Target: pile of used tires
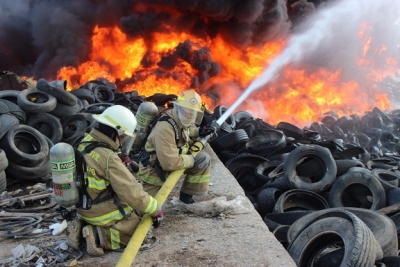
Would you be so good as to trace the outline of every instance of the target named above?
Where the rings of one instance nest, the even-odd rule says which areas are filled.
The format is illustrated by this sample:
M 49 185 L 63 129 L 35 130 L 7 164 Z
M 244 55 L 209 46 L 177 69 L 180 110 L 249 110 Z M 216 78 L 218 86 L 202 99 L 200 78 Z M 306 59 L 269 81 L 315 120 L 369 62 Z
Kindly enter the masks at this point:
M 127 106 L 132 110 L 137 110 L 138 106 L 145 98 L 133 93 L 118 93 L 114 85 L 106 81 L 94 80 L 88 82 L 78 89 L 66 91 L 66 81 L 53 81 L 49 83 L 43 79 L 39 79 L 35 88 L 29 88 L 21 90 L 0 90 L 0 193 L 6 189 L 7 181 L 22 180 L 47 180 L 51 175 L 49 151 L 52 146 L 59 142 L 65 142 L 73 145 L 81 139 L 95 124 L 92 115 L 100 113 L 111 105 L 120 104 Z
M 253 117 L 250 113 L 243 111 L 231 114 L 218 131 L 218 138 L 209 143 L 221 160 L 235 177 L 271 231 L 286 249 L 299 266 L 400 266 L 400 258 L 398 254 L 400 226 L 399 148 L 400 111 L 383 112 L 377 107 L 360 118 L 356 115 L 338 117 L 336 113 L 330 112 L 319 122 L 314 122 L 308 127 L 301 128 L 286 122 L 281 122 L 274 126 Z M 219 105 L 208 117 L 218 119 L 228 108 Z

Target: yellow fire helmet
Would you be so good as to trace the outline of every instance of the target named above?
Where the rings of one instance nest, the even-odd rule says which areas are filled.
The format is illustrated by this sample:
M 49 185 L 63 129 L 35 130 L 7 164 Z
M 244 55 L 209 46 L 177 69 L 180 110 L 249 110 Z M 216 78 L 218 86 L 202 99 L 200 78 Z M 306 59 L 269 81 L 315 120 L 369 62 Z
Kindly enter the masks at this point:
M 136 119 L 133 113 L 127 108 L 121 105 L 114 105 L 109 107 L 100 114 L 94 114 L 93 116 L 95 120 L 99 122 L 109 126 L 117 130 L 119 136 L 126 135 L 131 137 L 135 137 L 135 130 L 137 123 Z
M 203 115 L 203 109 L 204 109 L 200 95 L 192 89 L 186 90 L 181 93 L 173 103 L 177 113 L 178 117 L 182 124 L 186 127 L 194 123 L 200 125 Z

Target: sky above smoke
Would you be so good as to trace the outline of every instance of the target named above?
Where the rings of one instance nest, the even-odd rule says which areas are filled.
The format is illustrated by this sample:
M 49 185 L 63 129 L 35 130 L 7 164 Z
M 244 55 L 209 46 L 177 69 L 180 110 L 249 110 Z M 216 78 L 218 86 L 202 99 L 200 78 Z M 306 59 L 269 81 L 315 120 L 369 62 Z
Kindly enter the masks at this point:
M 1 0 L 0 5 L 0 69 L 16 71 L 21 74 L 54 79 L 57 72 L 62 66 L 77 66 L 86 60 L 91 47 L 91 39 L 92 30 L 95 25 L 104 26 L 119 25 L 128 36 L 148 37 L 147 41 L 151 41 L 151 32 L 169 31 L 173 25 L 175 30 L 179 30 L 193 34 L 199 37 L 212 38 L 219 34 L 227 41 L 239 48 L 245 48 L 251 45 L 261 45 L 271 40 L 284 36 L 289 32 L 292 25 L 289 14 L 297 21 L 315 8 L 314 4 L 304 0 L 296 1 L 276 0 L 123 0 L 71 0 L 67 1 L 53 0 Z M 316 1 L 317 6 L 322 1 Z

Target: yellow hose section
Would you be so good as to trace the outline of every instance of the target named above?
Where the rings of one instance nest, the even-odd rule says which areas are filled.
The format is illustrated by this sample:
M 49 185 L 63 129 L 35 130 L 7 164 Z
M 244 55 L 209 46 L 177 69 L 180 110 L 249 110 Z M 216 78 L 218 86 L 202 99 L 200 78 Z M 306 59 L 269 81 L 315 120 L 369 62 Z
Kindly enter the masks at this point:
M 139 250 L 141 245 L 147 234 L 153 222 L 153 218 L 149 214 L 145 214 L 137 228 L 134 233 L 115 267 L 127 267 L 131 265 Z M 182 169 L 171 172 L 171 173 L 166 180 L 155 197 L 159 205 L 163 205 L 170 193 L 177 183 L 180 178 L 186 169 Z M 193 147 L 201 148 L 197 151 L 191 151 L 191 155 L 195 156 L 202 150 L 204 146 L 201 142 L 196 142 Z

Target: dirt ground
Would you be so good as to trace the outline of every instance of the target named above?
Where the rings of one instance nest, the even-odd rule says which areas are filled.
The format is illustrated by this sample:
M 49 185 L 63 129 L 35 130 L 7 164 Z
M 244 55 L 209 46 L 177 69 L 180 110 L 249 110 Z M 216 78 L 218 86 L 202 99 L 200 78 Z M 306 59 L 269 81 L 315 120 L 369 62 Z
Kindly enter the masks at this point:
M 226 214 L 222 213 L 216 216 L 195 214 L 172 204 L 178 195 L 180 183 L 178 183 L 164 205 L 165 215 L 165 220 L 160 228 L 153 230 L 153 234 L 159 238 L 159 242 L 157 246 L 149 250 L 138 252 L 131 266 L 223 266 L 275 266 L 286 267 L 295 266 L 294 262 L 268 229 L 252 206 L 250 211 L 242 214 Z M 213 164 L 211 172 L 212 178 L 208 196 L 195 199 L 200 202 L 223 196 L 228 200 L 233 199 L 239 195 L 244 195 L 243 191 L 229 171 L 225 168 L 211 149 L 206 146 L 206 151 L 212 156 Z M 66 239 L 65 231 L 59 235 L 55 236 L 49 235 L 38 237 L 19 239 L 7 239 L 0 242 L 0 266 L 40 266 L 31 261 L 31 265 L 12 265 L 7 263 L 12 256 L 11 250 L 21 244 L 25 246 L 29 244 L 41 248 L 41 256 L 48 257 L 49 252 L 43 248 L 49 246 L 57 249 L 59 243 Z M 69 257 L 63 262 L 45 266 L 83 266 L 87 267 L 110 266 L 116 266 L 122 254 L 121 252 L 107 252 L 103 257 L 94 257 L 74 251 L 70 247 L 65 253 L 69 253 Z M 78 257 L 77 261 L 73 260 Z

